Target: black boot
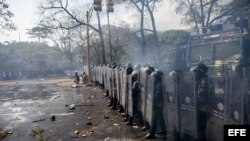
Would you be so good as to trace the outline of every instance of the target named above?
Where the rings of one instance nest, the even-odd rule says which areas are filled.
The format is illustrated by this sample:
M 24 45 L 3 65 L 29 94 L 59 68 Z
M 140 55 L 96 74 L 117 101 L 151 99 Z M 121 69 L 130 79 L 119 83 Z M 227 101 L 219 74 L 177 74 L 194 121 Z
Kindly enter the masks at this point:
M 145 136 L 145 139 L 153 139 L 157 137 L 153 134 L 149 133 Z
M 129 126 L 132 126 L 133 124 L 133 118 L 131 117 L 129 117 L 129 119 L 127 123 L 125 123 Z

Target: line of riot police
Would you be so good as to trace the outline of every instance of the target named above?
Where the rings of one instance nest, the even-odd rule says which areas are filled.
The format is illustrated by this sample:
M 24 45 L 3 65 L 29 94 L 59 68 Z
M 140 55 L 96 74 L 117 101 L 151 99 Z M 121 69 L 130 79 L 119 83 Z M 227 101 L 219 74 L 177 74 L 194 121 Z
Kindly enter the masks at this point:
M 133 125 L 135 122 L 142 127 L 142 130 L 147 130 L 150 132 L 144 137 L 147 139 L 151 139 L 157 136 L 171 140 L 178 140 L 223 141 L 223 128 L 225 124 L 232 124 L 236 125 L 249 123 L 249 79 L 247 77 L 243 79 L 235 75 L 228 75 L 218 78 L 211 78 L 208 74 L 209 68 L 205 65 L 201 63 L 199 64 L 188 72 L 178 71 L 167 73 L 162 72 L 150 66 L 145 66 L 141 67 L 138 65 L 134 67 L 130 64 L 126 66 L 119 66 L 114 63 L 109 65 L 101 65 L 92 67 L 92 80 L 98 85 L 107 91 L 105 95 L 109 100 L 108 105 L 112 109 L 116 109 L 120 112 L 122 112 L 128 125 Z M 159 128 L 159 132 L 155 131 Z

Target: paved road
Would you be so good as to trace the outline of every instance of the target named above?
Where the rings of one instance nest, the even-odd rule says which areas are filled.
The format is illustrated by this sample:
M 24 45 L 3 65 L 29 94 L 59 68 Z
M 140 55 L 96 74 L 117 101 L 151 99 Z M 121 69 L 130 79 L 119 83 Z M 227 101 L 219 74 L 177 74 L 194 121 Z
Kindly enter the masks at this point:
M 106 105 L 107 99 L 103 96 L 104 92 L 100 89 L 95 87 L 82 87 L 76 88 L 66 87 L 72 85 L 72 80 L 66 79 L 52 79 L 48 80 L 40 79 L 35 80 L 0 82 L 0 128 L 7 129 L 14 132 L 2 140 L 7 141 L 42 141 L 42 139 L 49 141 L 71 141 L 85 140 L 89 141 L 104 140 L 142 140 L 146 132 L 141 132 L 138 128 L 132 127 L 127 127 L 122 121 L 122 117 L 115 111 L 110 110 Z M 70 105 L 75 103 L 76 107 L 74 110 L 70 110 Z M 44 130 L 44 132 L 40 132 L 35 135 L 31 134 L 35 131 L 41 131 Z M 105 113 L 110 117 L 104 120 L 103 116 Z M 57 118 L 52 122 L 51 117 L 54 115 Z

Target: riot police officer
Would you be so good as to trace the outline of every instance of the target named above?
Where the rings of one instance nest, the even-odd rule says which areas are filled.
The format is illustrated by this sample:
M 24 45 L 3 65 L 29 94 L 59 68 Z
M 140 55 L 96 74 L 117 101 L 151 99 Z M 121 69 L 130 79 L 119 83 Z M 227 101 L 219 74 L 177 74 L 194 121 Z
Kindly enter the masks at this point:
M 162 80 L 163 74 L 161 71 L 156 71 L 151 74 L 154 78 L 153 96 L 153 109 L 152 120 L 152 124 L 150 130 L 150 131 L 145 137 L 145 139 L 151 139 L 155 138 L 155 134 L 157 127 L 157 121 L 158 121 L 162 131 L 163 136 L 167 137 L 166 136 L 167 132 L 166 133 L 165 121 L 163 115 L 163 109 L 164 105 L 163 100 L 163 84 Z
M 75 72 L 75 76 L 74 81 L 76 84 L 79 84 L 80 78 L 77 72 Z
M 126 67 L 126 74 L 128 75 L 132 74 L 133 70 L 132 64 L 129 63 Z M 129 118 L 129 116 L 126 110 L 125 113 L 125 118 L 122 120 L 125 122 L 127 122 Z M 127 107 L 122 107 L 123 106 L 120 107 L 122 112 L 123 111 L 125 110 L 123 109 Z M 126 92 L 127 94 L 127 89 Z M 127 84 L 126 83 L 126 85 L 127 85 Z
M 205 135 L 207 121 L 207 117 L 208 99 L 208 78 L 207 71 L 208 73 L 208 68 L 205 64 L 201 63 L 199 63 L 194 70 L 195 74 L 195 81 L 197 96 L 198 115 L 198 130 L 200 131 L 199 138 L 200 141 L 206 141 L 206 133 Z
M 133 111 L 131 116 L 129 116 L 129 120 L 127 124 L 128 125 L 133 125 L 133 118 L 134 118 L 137 113 L 138 115 L 138 103 L 140 91 L 140 85 L 138 79 L 138 73 L 139 73 L 138 71 L 134 71 L 132 74 L 132 107 Z

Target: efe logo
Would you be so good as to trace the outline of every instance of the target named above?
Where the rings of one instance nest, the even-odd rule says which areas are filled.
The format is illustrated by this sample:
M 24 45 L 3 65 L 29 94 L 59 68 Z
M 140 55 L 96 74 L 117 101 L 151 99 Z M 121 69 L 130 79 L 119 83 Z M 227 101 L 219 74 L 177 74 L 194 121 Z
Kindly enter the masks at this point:
M 234 139 L 234 140 L 239 139 L 241 141 L 250 141 L 250 125 L 224 125 L 224 141 L 229 141 L 227 140 Z
M 228 136 L 246 136 L 246 129 L 228 129 Z

